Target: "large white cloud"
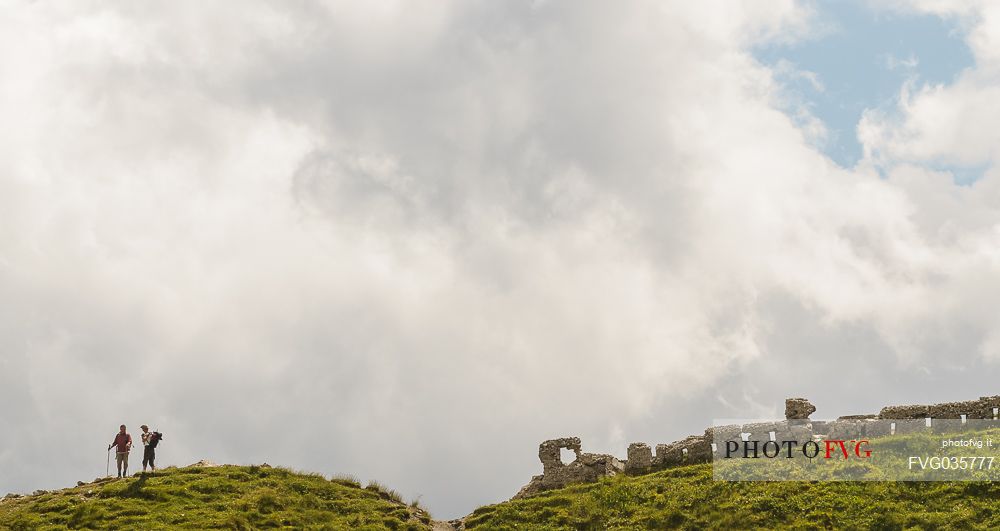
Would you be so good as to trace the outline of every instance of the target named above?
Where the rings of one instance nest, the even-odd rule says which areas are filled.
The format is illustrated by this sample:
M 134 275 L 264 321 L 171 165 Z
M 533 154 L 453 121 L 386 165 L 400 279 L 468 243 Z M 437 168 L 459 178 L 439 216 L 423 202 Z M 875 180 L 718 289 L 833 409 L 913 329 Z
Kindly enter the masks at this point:
M 1000 39 L 1000 7 L 992 2 L 945 2 L 934 0 L 893 2 L 891 9 L 942 16 L 957 21 L 966 33 L 965 38 L 976 64 L 960 72 L 951 83 L 934 85 L 909 82 L 901 88 L 898 107 L 867 110 L 857 129 L 866 154 L 866 163 L 882 167 L 890 183 L 907 194 L 911 207 L 910 220 L 931 255 L 924 265 L 925 280 L 919 284 L 919 300 L 933 300 L 934 304 L 913 304 L 903 310 L 893 327 L 899 346 L 934 345 L 942 357 L 950 356 L 952 351 L 975 351 L 988 360 L 997 361 L 1000 331 L 986 308 L 1000 290 L 998 253 L 1000 189 L 996 162 L 1000 153 L 1000 137 L 991 125 L 1000 117 L 994 103 L 1000 93 L 1000 56 L 996 44 Z M 971 183 L 955 186 L 953 182 L 969 181 L 968 173 L 979 173 Z M 951 168 L 937 172 L 930 168 Z M 963 349 L 954 346 L 966 343 Z
M 166 433 L 163 460 L 265 461 L 384 480 L 448 517 L 511 494 L 536 471 L 534 444 L 549 436 L 582 433 L 588 445 L 621 453 L 626 437 L 678 438 L 721 414 L 744 415 L 733 398 L 766 403 L 811 387 L 822 401 L 840 392 L 828 373 L 848 362 L 863 380 L 885 367 L 984 367 L 978 375 L 996 374 L 1000 332 L 988 309 L 996 309 L 997 213 L 990 180 L 960 189 L 938 172 L 900 164 L 887 180 L 868 168 L 840 169 L 810 146 L 810 135 L 784 114 L 783 90 L 746 50 L 751 43 L 808 34 L 810 11 L 791 2 L 461 3 L 38 3 L 5 4 L 0 30 L 0 153 L 0 428 L 9 435 L 0 450 L 0 490 L 57 486 L 101 471 L 104 445 L 120 422 L 158 424 Z M 815 357 L 819 372 L 776 373 L 758 387 L 742 374 L 815 355 L 797 348 L 859 337 L 856 351 Z M 904 124 L 883 122 L 876 152 L 906 153 L 916 143 Z M 977 388 L 978 380 L 950 386 L 955 393 Z M 948 361 L 934 354 L 943 346 L 957 353 Z M 686 414 L 663 406 L 684 403 Z
M 870 110 L 859 125 L 859 137 L 870 157 L 881 163 L 890 164 L 898 160 L 967 166 L 980 166 L 993 163 L 999 154 L 1000 135 L 991 124 L 995 123 L 1000 112 L 993 103 L 1000 97 L 1000 5 L 988 1 L 944 2 L 937 0 L 906 0 L 888 4 L 891 9 L 935 15 L 956 20 L 967 32 L 965 40 L 975 60 L 975 65 L 965 70 L 951 83 L 940 85 L 920 85 L 908 84 L 902 87 L 899 106 L 890 112 Z M 887 5 L 873 4 L 883 8 Z

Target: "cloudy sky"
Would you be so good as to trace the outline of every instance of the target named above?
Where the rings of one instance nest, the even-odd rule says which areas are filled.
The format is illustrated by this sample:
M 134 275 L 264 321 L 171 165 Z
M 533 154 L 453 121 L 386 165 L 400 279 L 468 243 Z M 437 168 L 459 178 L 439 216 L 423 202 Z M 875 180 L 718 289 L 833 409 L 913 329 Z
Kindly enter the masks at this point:
M 884 404 L 961 400 L 1000 393 L 1000 39 L 1000 5 L 987 1 L 794 2 L 320 1 L 274 2 L 60 2 L 0 0 L 0 493 L 59 487 L 104 474 L 105 450 L 119 424 L 149 424 L 165 432 L 161 464 L 264 462 L 382 481 L 447 518 L 508 497 L 540 470 L 536 444 L 551 437 L 579 435 L 586 450 L 623 454 L 631 441 L 668 442 L 702 430 L 714 418 L 780 415 L 785 396 L 809 396 L 823 417 L 875 411 Z

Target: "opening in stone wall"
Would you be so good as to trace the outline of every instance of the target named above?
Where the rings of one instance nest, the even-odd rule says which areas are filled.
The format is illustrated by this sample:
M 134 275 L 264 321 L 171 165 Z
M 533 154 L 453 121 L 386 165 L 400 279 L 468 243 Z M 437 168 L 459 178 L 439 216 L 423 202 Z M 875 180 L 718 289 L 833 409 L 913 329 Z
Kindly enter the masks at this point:
M 576 460 L 576 455 L 574 451 L 566 448 L 560 448 L 560 461 L 565 465 L 569 464 Z

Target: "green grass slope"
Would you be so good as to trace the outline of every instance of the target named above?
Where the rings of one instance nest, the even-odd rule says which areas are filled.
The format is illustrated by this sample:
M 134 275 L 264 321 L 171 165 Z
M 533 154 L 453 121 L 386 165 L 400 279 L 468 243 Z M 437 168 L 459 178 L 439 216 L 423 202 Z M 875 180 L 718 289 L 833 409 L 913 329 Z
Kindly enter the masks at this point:
M 251 529 L 274 528 L 315 529 L 394 529 L 415 530 L 430 529 L 430 518 L 424 510 L 402 503 L 397 494 L 376 484 L 363 488 L 353 479 L 327 479 L 319 475 L 297 473 L 281 468 L 249 466 L 168 468 L 154 476 L 102 481 L 64 490 L 0 501 L 0 529 L 24 530 L 71 529 Z
M 498 530 L 619 529 L 758 529 L 772 528 L 809 529 L 867 529 L 890 530 L 917 529 L 1000 529 L 1000 483 L 989 482 L 714 482 L 710 463 L 677 468 L 638 477 L 616 476 L 596 483 L 572 486 L 533 497 L 479 508 L 465 519 L 466 529 Z

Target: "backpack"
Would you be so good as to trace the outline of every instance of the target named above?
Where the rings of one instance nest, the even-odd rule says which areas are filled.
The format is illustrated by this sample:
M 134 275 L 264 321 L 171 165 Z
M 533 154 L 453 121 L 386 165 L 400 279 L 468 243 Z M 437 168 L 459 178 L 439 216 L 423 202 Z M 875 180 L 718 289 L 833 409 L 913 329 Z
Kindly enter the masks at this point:
M 153 432 L 149 442 L 150 447 L 155 449 L 160 441 L 163 437 L 162 433 L 158 432 Z

